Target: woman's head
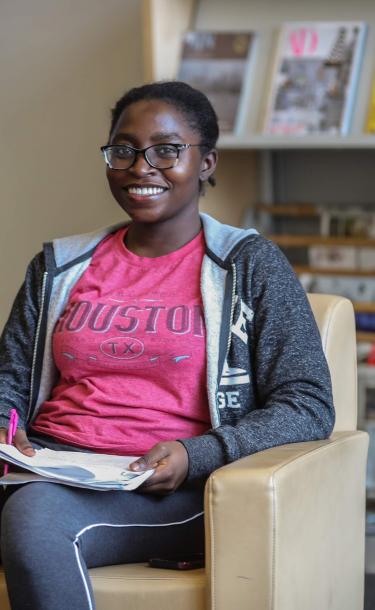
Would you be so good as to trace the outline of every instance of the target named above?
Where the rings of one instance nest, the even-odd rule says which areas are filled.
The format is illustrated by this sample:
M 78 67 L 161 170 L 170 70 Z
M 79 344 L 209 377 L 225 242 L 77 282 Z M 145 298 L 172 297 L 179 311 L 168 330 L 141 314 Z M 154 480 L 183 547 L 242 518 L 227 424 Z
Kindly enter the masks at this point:
M 217 160 L 216 144 L 218 131 L 216 115 L 205 95 L 184 83 L 169 82 L 146 85 L 132 89 L 119 100 L 112 112 L 112 121 L 108 146 L 102 148 L 107 162 L 107 176 L 112 193 L 122 208 L 137 222 L 148 223 L 160 222 L 172 218 L 178 219 L 197 217 L 198 202 L 204 183 L 211 182 Z

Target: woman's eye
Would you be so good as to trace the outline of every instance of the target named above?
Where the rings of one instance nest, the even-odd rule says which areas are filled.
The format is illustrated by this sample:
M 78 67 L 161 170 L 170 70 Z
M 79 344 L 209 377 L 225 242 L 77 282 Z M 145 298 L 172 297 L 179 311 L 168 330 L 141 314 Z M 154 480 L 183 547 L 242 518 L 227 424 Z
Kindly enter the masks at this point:
M 161 146 L 156 146 L 154 149 L 155 153 L 160 157 L 165 158 L 175 158 L 177 153 L 176 149 L 174 146 L 170 145 L 159 145 Z
M 133 150 L 125 146 L 124 147 L 120 147 L 116 148 L 113 149 L 113 156 L 119 159 L 127 159 L 132 158 L 133 154 Z

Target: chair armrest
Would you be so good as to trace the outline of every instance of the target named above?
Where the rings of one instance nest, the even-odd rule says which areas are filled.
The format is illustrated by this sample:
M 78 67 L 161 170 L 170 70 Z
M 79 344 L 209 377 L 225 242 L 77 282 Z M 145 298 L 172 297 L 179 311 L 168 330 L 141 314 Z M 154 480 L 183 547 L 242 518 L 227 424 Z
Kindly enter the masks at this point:
M 365 495 L 365 483 L 368 436 L 365 432 L 338 432 L 328 440 L 285 445 L 254 454 L 223 467 L 213 473 L 207 482 L 205 496 L 206 542 L 206 563 L 209 591 L 209 607 L 218 610 L 265 610 L 271 608 L 277 610 L 363 610 Z

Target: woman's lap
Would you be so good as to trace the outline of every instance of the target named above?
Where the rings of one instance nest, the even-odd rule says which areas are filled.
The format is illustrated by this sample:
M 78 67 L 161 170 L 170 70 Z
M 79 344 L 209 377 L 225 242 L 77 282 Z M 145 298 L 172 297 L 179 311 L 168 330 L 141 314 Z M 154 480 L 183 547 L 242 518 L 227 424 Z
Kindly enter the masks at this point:
M 7 527 L 11 528 L 10 537 L 29 536 L 29 528 L 33 527 L 33 539 L 46 532 L 51 539 L 55 528 L 60 528 L 72 537 L 78 536 L 82 541 L 94 539 L 98 537 L 112 537 L 114 545 L 122 534 L 127 539 L 130 535 L 129 529 L 133 528 L 136 541 L 139 533 L 143 532 L 142 537 L 143 542 L 152 539 L 151 532 L 155 528 L 160 545 L 170 526 L 174 531 L 173 539 L 167 544 L 179 545 L 177 529 L 188 530 L 193 522 L 198 521 L 203 512 L 203 486 L 184 486 L 173 494 L 166 496 L 158 496 L 133 492 L 110 491 L 104 492 L 87 490 L 47 483 L 31 483 L 24 486 L 13 493 L 6 503 L 5 514 Z M 147 559 L 147 553 L 141 557 L 142 551 L 137 551 L 137 541 L 128 560 L 134 561 Z M 86 559 L 93 565 L 98 559 L 94 558 L 99 548 L 94 544 L 93 551 Z M 119 561 L 124 562 L 127 557 L 121 557 Z M 86 542 L 87 549 L 92 548 Z M 195 544 L 190 539 L 188 544 Z
M 82 581 L 87 579 L 86 567 L 143 561 L 152 556 L 196 552 L 203 551 L 204 543 L 203 514 L 203 492 L 204 486 L 203 482 L 197 485 L 185 485 L 169 496 L 158 496 L 132 492 L 111 491 L 105 492 L 87 490 L 50 483 L 29 483 L 12 492 L 5 503 L 2 518 L 2 553 L 9 589 L 19 589 L 19 580 L 23 573 L 27 583 L 27 588 L 35 598 L 33 603 L 41 608 L 60 609 L 57 598 L 68 585 L 73 599 L 67 600 L 64 593 L 64 602 L 73 610 L 77 607 L 84 610 L 83 597 L 74 606 L 74 599 L 78 599 L 82 592 Z M 26 600 L 15 599 L 15 608 L 22 607 Z M 40 584 L 30 585 L 30 580 Z M 16 598 L 20 594 L 13 592 Z

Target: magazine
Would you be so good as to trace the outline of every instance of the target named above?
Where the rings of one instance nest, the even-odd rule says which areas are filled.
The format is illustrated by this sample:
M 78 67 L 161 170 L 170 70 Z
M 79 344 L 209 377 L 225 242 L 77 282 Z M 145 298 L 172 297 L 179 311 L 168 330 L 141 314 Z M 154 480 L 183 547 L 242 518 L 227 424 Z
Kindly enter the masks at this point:
M 344 22 L 286 22 L 281 29 L 271 88 L 266 115 L 264 133 L 271 134 L 302 136 L 308 134 L 345 135 L 349 133 L 351 119 L 363 53 L 366 34 L 366 24 L 362 22 L 342 21 Z
M 129 464 L 138 458 L 136 457 L 69 451 L 56 451 L 45 448 L 37 450 L 33 457 L 26 456 L 20 452 L 12 445 L 0 444 L 0 459 L 21 468 L 28 472 L 11 472 L 4 476 L 0 477 L 0 483 L 5 485 L 25 483 L 33 481 L 40 481 L 51 482 L 97 490 L 133 490 L 138 487 L 153 474 L 154 469 L 138 472 L 128 470 Z
M 374 76 L 371 87 L 370 99 L 369 101 L 368 112 L 366 122 L 366 133 L 373 134 L 375 133 L 375 76 Z
M 178 79 L 186 82 L 205 93 L 211 102 L 218 116 L 220 130 L 226 132 L 238 132 L 242 130 L 246 117 L 251 77 L 250 72 L 250 61 L 254 56 L 254 32 L 240 32 L 189 31 L 184 36 L 179 70 Z

